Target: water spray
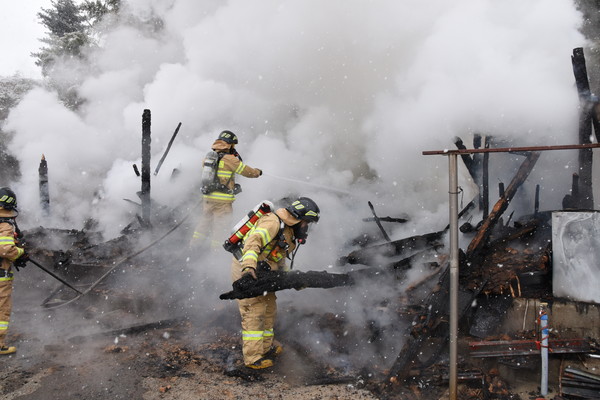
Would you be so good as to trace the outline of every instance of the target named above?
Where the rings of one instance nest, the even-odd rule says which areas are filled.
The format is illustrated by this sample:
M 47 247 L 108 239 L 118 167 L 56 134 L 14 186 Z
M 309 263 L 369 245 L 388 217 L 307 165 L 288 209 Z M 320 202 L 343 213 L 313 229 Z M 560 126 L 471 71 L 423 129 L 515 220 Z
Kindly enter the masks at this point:
M 350 192 L 339 189 L 334 188 L 329 186 L 321 185 L 297 179 L 283 177 L 267 173 L 263 171 L 263 176 L 267 176 L 273 178 L 302 184 L 320 188 L 326 190 L 344 194 L 348 195 L 352 194 Z

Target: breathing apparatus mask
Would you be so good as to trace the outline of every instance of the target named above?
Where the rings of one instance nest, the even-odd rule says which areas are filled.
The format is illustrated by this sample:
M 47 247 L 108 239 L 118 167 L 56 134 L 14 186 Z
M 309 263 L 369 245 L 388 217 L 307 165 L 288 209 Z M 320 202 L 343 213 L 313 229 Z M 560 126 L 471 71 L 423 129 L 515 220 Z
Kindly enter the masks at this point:
M 309 225 L 309 221 L 302 220 L 301 221 L 292 227 L 293 228 L 294 236 L 300 245 L 306 243 L 306 240 L 308 236 Z

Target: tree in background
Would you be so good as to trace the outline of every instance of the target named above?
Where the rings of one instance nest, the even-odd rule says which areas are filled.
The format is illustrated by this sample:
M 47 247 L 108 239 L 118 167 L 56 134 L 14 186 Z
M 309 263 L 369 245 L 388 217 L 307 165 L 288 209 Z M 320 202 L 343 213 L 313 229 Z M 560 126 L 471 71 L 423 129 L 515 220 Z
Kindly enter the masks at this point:
M 8 152 L 7 145 L 12 137 L 11 134 L 3 130 L 3 124 L 11 108 L 18 104 L 25 94 L 38 85 L 35 80 L 24 78 L 16 75 L 12 77 L 0 77 L 0 181 L 5 185 L 9 182 L 17 180 L 20 176 L 20 170 L 18 160 Z
M 52 8 L 44 9 L 37 14 L 41 24 L 45 26 L 48 32 L 48 36 L 39 40 L 47 46 L 41 48 L 40 52 L 32 54 L 37 59 L 35 64 L 42 68 L 42 75 L 47 76 L 51 75 L 52 69 L 58 60 L 65 57 L 72 58 L 82 58 L 82 48 L 89 43 L 88 35 L 86 32 L 86 24 L 78 6 L 74 4 L 73 0 L 52 0 Z
M 98 46 L 98 42 L 101 35 L 101 23 L 107 15 L 116 15 L 120 6 L 120 0 L 87 0 L 78 5 L 72 0 L 52 0 L 50 8 L 44 8 L 37 14 L 40 22 L 47 30 L 47 36 L 39 40 L 45 45 L 39 52 L 32 54 L 41 70 L 43 76 L 48 79 L 48 84 L 55 89 L 63 102 L 69 107 L 73 109 L 77 108 L 82 102 L 77 93 L 77 88 L 83 76 L 88 73 L 87 55 L 90 50 Z
M 17 75 L 10 77 L 0 77 L 0 181 L 6 184 L 18 180 L 21 174 L 18 159 L 8 152 L 7 145 L 12 138 L 13 133 L 3 130 L 4 123 L 10 112 L 32 88 L 44 85 L 56 90 L 59 96 L 68 107 L 75 108 L 82 103 L 76 92 L 78 74 L 74 73 L 85 64 L 87 50 L 96 46 L 103 32 L 103 22 L 107 16 L 116 16 L 122 0 L 87 0 L 78 5 L 72 0 L 52 0 L 50 8 L 42 8 L 38 15 L 41 24 L 47 28 L 47 36 L 40 41 L 46 45 L 36 53 L 32 53 L 45 78 L 44 83 Z

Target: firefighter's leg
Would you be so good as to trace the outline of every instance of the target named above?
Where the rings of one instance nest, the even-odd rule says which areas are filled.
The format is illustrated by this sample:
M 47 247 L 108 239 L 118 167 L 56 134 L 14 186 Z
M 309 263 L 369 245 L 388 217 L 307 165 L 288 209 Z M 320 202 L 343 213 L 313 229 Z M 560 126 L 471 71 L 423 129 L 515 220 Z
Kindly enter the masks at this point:
M 263 296 L 266 304 L 264 326 L 263 349 L 263 354 L 266 354 L 270 351 L 274 344 L 274 325 L 276 317 L 277 311 L 276 296 L 274 292 L 270 292 Z
M 0 278 L 0 354 L 9 354 L 17 350 L 13 347 L 7 347 L 5 344 L 5 339 L 8 329 L 12 306 L 12 278 Z
M 205 200 L 203 204 L 203 208 L 202 213 L 195 228 L 190 241 L 189 245 L 191 250 L 199 251 L 203 245 L 207 243 L 210 239 L 214 216 L 213 209 L 211 202 Z
M 241 317 L 242 333 L 242 344 L 244 363 L 247 366 L 253 365 L 261 359 L 263 355 L 263 338 L 265 326 L 265 315 L 267 303 L 262 295 L 258 297 L 238 300 L 238 304 Z
M 213 213 L 210 241 L 210 248 L 214 251 L 222 251 L 223 242 L 230 236 L 231 222 L 231 216 L 233 212 L 232 202 L 223 202 L 221 203 L 215 203 L 212 209 Z

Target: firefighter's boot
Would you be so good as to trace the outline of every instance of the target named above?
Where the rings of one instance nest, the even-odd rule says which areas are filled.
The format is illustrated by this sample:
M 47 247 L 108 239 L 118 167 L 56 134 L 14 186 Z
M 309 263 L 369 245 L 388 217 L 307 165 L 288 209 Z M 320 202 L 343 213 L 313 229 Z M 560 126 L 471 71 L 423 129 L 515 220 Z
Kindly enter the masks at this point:
M 16 352 L 16 347 L 12 346 L 6 346 L 2 345 L 4 346 L 0 346 L 0 355 L 5 355 L 12 354 Z
M 262 369 L 269 368 L 273 366 L 273 360 L 269 359 L 263 357 L 252 364 L 250 364 L 244 365 L 248 368 L 255 369 Z
M 283 347 L 280 345 L 275 344 L 270 347 L 270 349 L 264 354 L 264 358 L 273 360 L 274 359 L 278 357 L 283 351 Z

